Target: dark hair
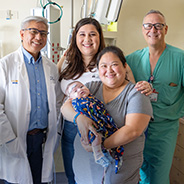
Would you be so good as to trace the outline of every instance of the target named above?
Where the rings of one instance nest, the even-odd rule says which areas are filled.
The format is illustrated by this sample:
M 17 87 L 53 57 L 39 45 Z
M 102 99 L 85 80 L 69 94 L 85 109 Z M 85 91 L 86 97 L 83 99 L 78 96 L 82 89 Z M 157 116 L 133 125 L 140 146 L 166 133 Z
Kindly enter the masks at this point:
M 98 54 L 105 46 L 105 44 L 102 30 L 101 26 L 97 20 L 93 18 L 83 18 L 77 23 L 74 30 L 72 34 L 71 43 L 68 50 L 67 51 L 66 59 L 68 63 L 67 67 L 60 73 L 59 81 L 61 81 L 63 78 L 67 80 L 72 79 L 78 79 L 85 71 L 86 73 L 86 67 L 83 61 L 81 52 L 80 51 L 77 46 L 76 41 L 76 36 L 80 28 L 85 25 L 90 24 L 94 25 L 96 28 L 99 34 L 100 44 L 97 52 L 92 59 L 87 67 L 88 70 L 89 68 L 89 71 L 93 71 L 91 70 L 96 67 L 96 59 Z
M 119 48 L 115 46 L 109 46 L 107 47 L 106 47 L 98 54 L 97 59 L 97 68 L 99 68 L 99 63 L 102 56 L 107 53 L 110 52 L 114 54 L 119 58 L 123 65 L 124 66 L 125 66 L 126 60 L 122 50 Z

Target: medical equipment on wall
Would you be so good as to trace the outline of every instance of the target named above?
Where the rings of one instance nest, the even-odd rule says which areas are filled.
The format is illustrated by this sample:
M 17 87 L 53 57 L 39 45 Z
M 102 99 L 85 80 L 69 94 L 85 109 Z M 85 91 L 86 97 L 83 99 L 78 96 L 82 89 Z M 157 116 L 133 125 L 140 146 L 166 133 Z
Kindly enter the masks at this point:
M 123 3 L 123 0 L 85 0 L 83 1 L 82 12 L 82 18 L 87 17 L 92 17 L 99 21 L 102 24 L 108 24 L 111 22 L 117 22 L 119 15 L 122 3 Z M 89 8 L 89 12 L 87 11 Z
M 54 21 L 50 21 L 47 23 L 51 24 L 56 23 L 61 20 L 61 18 L 63 14 L 63 12 L 61 6 L 60 7 L 57 3 L 49 1 L 44 5 L 43 5 L 41 0 L 40 1 L 40 3 L 42 7 L 42 16 L 45 17 L 44 12 L 47 6 L 49 5 L 53 5 L 57 6 L 60 10 L 60 16 Z
M 49 29 L 48 32 L 49 32 L 46 46 L 41 50 L 42 54 L 44 55 L 56 63 L 58 62 L 62 53 L 59 52 L 61 52 L 65 49 L 60 46 L 60 21 L 63 13 L 61 7 L 59 7 L 59 5 L 53 2 L 49 1 L 44 5 L 43 6 L 42 1 L 40 1 L 41 7 L 38 7 L 31 9 L 31 15 L 37 16 L 41 16 L 45 17 L 48 21 L 49 25 Z

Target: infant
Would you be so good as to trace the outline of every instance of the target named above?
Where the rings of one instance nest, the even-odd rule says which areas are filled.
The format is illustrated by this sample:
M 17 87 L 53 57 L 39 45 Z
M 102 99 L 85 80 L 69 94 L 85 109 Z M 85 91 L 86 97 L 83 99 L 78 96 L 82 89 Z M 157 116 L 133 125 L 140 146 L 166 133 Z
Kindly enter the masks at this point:
M 108 137 L 114 133 L 118 129 L 112 118 L 105 108 L 103 102 L 97 99 L 95 96 L 91 95 L 89 89 L 79 81 L 76 81 L 69 84 L 66 90 L 66 93 L 71 100 L 72 98 L 72 105 L 76 112 L 83 114 L 90 118 L 96 123 L 97 127 L 95 127 L 98 133 L 102 134 L 102 139 L 104 139 Z M 117 173 L 122 163 L 122 157 L 124 150 L 123 146 L 120 146 L 116 148 L 109 150 L 109 152 L 105 149 L 102 149 L 101 144 L 98 143 L 100 142 L 94 139 L 96 139 L 94 134 L 90 131 L 89 132 L 89 142 L 92 146 L 93 151 L 95 160 L 95 162 L 103 166 L 104 167 L 108 167 L 112 159 L 109 155 L 110 151 L 111 156 L 115 159 L 115 173 Z M 80 136 L 80 132 L 78 131 L 78 132 Z

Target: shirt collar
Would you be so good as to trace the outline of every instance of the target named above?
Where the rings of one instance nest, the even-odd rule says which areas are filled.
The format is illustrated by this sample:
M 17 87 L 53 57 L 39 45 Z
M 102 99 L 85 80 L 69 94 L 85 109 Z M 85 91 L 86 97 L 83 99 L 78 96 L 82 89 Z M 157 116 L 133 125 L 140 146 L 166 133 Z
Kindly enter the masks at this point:
M 32 64 L 39 63 L 40 63 L 40 62 L 42 58 L 40 53 L 39 51 L 39 56 L 36 62 L 35 61 L 32 55 L 26 50 L 25 50 L 23 46 L 22 45 L 22 50 L 24 57 L 25 61 L 29 63 L 27 64 L 31 64 L 32 62 Z

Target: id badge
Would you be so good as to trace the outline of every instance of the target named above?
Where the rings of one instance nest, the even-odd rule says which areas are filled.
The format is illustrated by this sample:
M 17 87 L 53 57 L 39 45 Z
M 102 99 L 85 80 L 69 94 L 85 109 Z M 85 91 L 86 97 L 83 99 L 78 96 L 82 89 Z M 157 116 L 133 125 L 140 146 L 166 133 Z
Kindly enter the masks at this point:
M 156 92 L 155 88 L 152 93 L 152 94 L 149 95 L 150 100 L 153 102 L 157 102 L 158 96 L 158 92 Z

